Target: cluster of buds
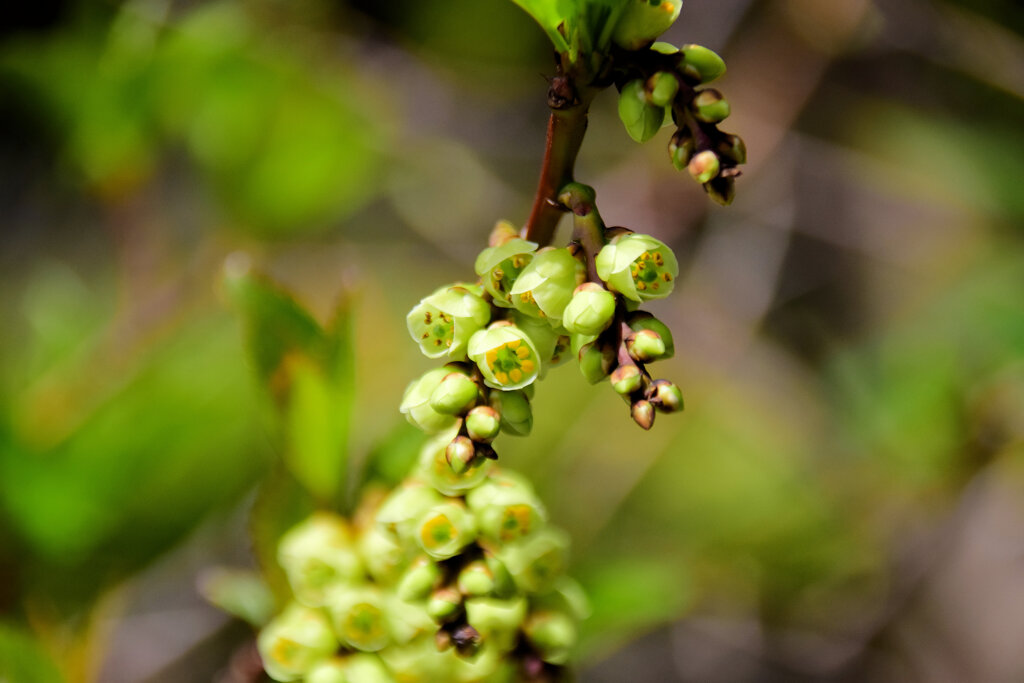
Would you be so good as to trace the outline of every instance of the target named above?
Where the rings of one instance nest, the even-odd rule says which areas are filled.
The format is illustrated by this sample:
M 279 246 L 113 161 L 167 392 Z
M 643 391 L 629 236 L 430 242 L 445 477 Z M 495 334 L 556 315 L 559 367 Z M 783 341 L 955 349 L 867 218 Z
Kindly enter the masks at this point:
M 735 194 L 735 179 L 740 173 L 738 166 L 746 163 L 746 147 L 739 136 L 720 131 L 717 126 L 730 115 L 730 104 L 717 89 L 701 87 L 720 77 L 726 70 L 724 61 L 710 49 L 699 45 L 685 45 L 678 48 L 666 42 L 656 42 L 633 53 L 627 67 L 616 74 L 615 79 L 620 92 L 619 115 L 629 135 L 638 142 L 646 142 L 669 120 L 677 127 L 668 146 L 671 161 L 675 168 L 688 171 L 715 202 L 724 205 L 731 203 Z
M 457 474 L 447 466 L 445 437 L 432 439 L 424 448 L 416 470 L 389 495 L 367 494 L 352 520 L 320 511 L 290 530 L 279 543 L 278 558 L 287 575 L 295 599 L 259 634 L 258 646 L 267 673 L 276 681 L 304 681 L 308 683 L 475 682 L 557 681 L 565 678 L 564 666 L 576 641 L 577 625 L 588 609 L 581 588 L 564 574 L 568 544 L 565 533 L 547 524 L 547 513 L 530 485 L 521 477 L 488 461 Z

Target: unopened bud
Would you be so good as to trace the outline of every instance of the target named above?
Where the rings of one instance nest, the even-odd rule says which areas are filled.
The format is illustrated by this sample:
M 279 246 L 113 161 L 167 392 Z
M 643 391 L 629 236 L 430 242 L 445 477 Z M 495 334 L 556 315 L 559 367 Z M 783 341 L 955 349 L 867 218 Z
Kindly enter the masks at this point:
M 683 399 L 681 391 L 677 385 L 667 380 L 661 379 L 654 381 L 652 385 L 651 398 L 651 402 L 660 412 L 669 413 L 676 412 L 683 409 Z
M 704 150 L 694 155 L 688 165 L 688 171 L 698 183 L 704 184 L 719 174 L 720 167 L 720 163 L 718 158 L 712 150 Z
M 615 360 L 615 351 L 608 346 L 594 342 L 581 347 L 578 355 L 580 370 L 589 383 L 596 384 L 607 377 Z
M 626 321 L 628 326 L 635 332 L 646 329 L 656 332 L 664 344 L 665 350 L 659 359 L 666 359 L 671 358 L 674 354 L 674 340 L 670 329 L 660 320 L 648 312 L 644 311 L 636 311 L 629 314 Z
M 461 474 L 465 472 L 473 462 L 476 456 L 476 450 L 474 442 L 468 437 L 460 435 L 454 438 L 448 445 L 445 450 L 445 458 L 455 474 Z
M 455 415 L 461 414 L 475 403 L 479 394 L 479 387 L 471 378 L 460 372 L 452 372 L 445 376 L 431 394 L 430 399 L 430 405 L 432 409 L 442 414 Z
M 679 82 L 674 74 L 667 72 L 657 72 L 647 82 L 650 102 L 656 106 L 665 107 L 670 105 L 675 97 L 679 89 Z
M 346 660 L 339 658 L 333 658 L 318 664 L 309 670 L 307 674 L 303 680 L 307 683 L 348 683 L 347 669 Z
M 616 392 L 622 395 L 628 395 L 640 389 L 643 383 L 643 376 L 639 368 L 633 365 L 624 365 L 619 367 L 612 373 L 610 378 L 613 387 Z
M 440 567 L 428 557 L 422 556 L 412 562 L 400 579 L 396 587 L 396 595 L 401 599 L 407 601 L 414 601 L 419 600 L 427 596 L 441 577 Z
M 704 188 L 710 198 L 718 204 L 722 206 L 727 206 L 731 204 L 735 197 L 735 178 L 719 176 L 704 184 Z
M 513 643 L 526 615 L 527 605 L 526 599 L 520 596 L 509 600 L 495 598 L 481 597 L 469 598 L 465 602 L 467 622 L 479 632 L 484 641 L 491 642 L 500 650 L 508 649 Z
M 719 145 L 719 150 L 722 156 L 733 161 L 736 165 L 744 165 L 747 161 L 747 152 L 745 143 L 741 137 L 737 135 L 731 134 L 725 136 L 723 143 Z
M 686 170 L 695 150 L 695 141 L 687 128 L 680 128 L 670 140 L 668 148 L 671 161 L 675 169 L 681 171 Z
M 577 630 L 573 619 L 565 613 L 553 611 L 543 611 L 531 615 L 524 625 L 524 631 L 527 637 L 537 650 L 543 660 L 549 663 L 558 665 L 565 664 L 568 660 L 571 649 L 575 646 L 577 639 Z
M 525 436 L 529 434 L 532 428 L 533 420 L 532 412 L 529 401 L 525 393 L 521 391 L 493 391 L 490 396 L 491 405 L 500 415 L 502 431 L 515 436 Z
M 470 410 L 465 419 L 465 425 L 470 438 L 476 442 L 489 443 L 500 433 L 501 417 L 499 413 L 490 406 L 477 406 Z
M 499 220 L 495 225 L 489 236 L 488 243 L 490 247 L 497 247 L 519 237 L 519 230 L 510 222 L 506 220 Z
M 645 430 L 650 430 L 654 423 L 655 413 L 654 408 L 650 401 L 641 399 L 633 404 L 631 410 L 631 415 L 635 422 Z
M 693 101 L 694 116 L 699 120 L 709 123 L 717 123 L 723 120 L 729 116 L 731 109 L 729 104 L 719 91 L 712 89 L 707 89 L 697 94 Z
M 569 333 L 587 335 L 597 335 L 611 324 L 615 312 L 616 300 L 614 294 L 597 283 L 588 282 L 577 287 L 571 300 L 564 310 L 562 324 Z
M 466 565 L 458 575 L 457 584 L 459 591 L 466 596 L 485 596 L 493 592 L 495 585 L 495 580 L 492 572 L 484 560 L 477 560 Z
M 426 608 L 427 612 L 435 621 L 440 622 L 446 621 L 457 614 L 462 604 L 462 595 L 455 589 L 451 587 L 444 587 L 434 591 L 427 601 Z
M 726 72 L 726 66 L 724 60 L 712 50 L 696 44 L 689 44 L 679 48 L 683 53 L 683 65 L 684 73 L 699 83 L 708 83 L 718 78 Z
M 666 351 L 665 343 L 657 332 L 649 329 L 645 329 L 631 334 L 626 338 L 626 345 L 629 356 L 638 362 L 649 362 L 663 357 Z

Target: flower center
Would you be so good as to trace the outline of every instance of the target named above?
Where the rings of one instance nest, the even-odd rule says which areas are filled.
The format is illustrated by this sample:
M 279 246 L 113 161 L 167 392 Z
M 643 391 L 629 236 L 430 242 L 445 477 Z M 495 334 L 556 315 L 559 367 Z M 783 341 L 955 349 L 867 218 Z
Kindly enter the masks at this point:
M 661 287 L 663 282 L 668 283 L 672 281 L 672 275 L 668 272 L 661 270 L 664 266 L 664 258 L 660 250 L 646 251 L 637 258 L 633 263 L 630 271 L 637 290 L 641 291 L 652 290 L 657 291 Z
M 492 371 L 496 380 L 502 384 L 516 383 L 535 370 L 536 364 L 532 356 L 530 349 L 517 339 L 506 343 L 487 352 L 486 359 L 488 366 Z

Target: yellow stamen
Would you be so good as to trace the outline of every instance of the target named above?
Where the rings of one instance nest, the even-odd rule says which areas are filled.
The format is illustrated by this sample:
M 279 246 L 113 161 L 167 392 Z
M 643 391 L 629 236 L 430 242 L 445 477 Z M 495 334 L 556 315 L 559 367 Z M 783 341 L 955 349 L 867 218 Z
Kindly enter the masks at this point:
M 519 346 L 516 350 L 516 355 L 520 358 L 527 358 L 530 354 L 530 349 L 525 346 Z
M 535 370 L 535 365 L 534 361 L 530 360 L 524 360 L 520 366 L 521 370 L 526 373 L 531 373 Z
M 523 376 L 523 372 L 517 368 L 510 371 L 509 375 L 513 382 L 520 382 Z
M 509 378 L 508 373 L 504 372 L 495 373 L 495 378 L 499 383 L 504 384 L 509 384 Z

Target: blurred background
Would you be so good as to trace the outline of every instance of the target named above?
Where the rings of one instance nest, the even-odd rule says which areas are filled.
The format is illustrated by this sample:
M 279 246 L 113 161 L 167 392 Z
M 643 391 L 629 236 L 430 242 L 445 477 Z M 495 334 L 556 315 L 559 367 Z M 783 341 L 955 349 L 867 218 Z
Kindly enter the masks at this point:
M 674 245 L 683 269 L 676 294 L 652 307 L 675 330 L 676 357 L 658 369 L 683 387 L 688 409 L 642 434 L 612 391 L 588 386 L 571 364 L 553 371 L 536 393 L 534 435 L 499 444 L 504 465 L 529 473 L 574 544 L 573 569 L 594 603 L 580 651 L 581 682 L 1021 682 L 1024 672 L 1024 12 L 1014 0 L 689 0 L 666 40 L 702 43 L 724 55 L 730 70 L 719 85 L 735 112 L 722 128 L 743 135 L 750 153 L 734 206 L 722 210 L 667 162 L 668 130 L 641 147 L 624 134 L 610 92 L 596 103 L 576 177 L 595 186 L 606 222 L 653 234 Z M 396 410 L 407 381 L 432 366 L 407 339 L 403 315 L 419 298 L 443 283 L 472 276 L 472 260 L 497 218 L 526 219 L 543 147 L 550 50 L 542 31 L 508 0 L 374 1 L 282 0 L 46 0 L 6 9 L 0 43 L 0 676 L 3 683 L 240 681 L 249 628 L 206 603 L 198 588 L 214 566 L 252 566 L 247 527 L 257 485 L 273 477 L 277 453 L 267 402 L 246 355 L 241 326 L 220 285 L 224 264 L 245 261 L 273 275 L 324 321 L 345 292 L 356 354 L 348 451 L 354 464 L 409 437 Z

